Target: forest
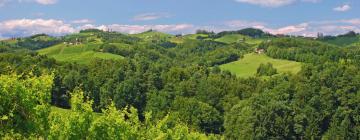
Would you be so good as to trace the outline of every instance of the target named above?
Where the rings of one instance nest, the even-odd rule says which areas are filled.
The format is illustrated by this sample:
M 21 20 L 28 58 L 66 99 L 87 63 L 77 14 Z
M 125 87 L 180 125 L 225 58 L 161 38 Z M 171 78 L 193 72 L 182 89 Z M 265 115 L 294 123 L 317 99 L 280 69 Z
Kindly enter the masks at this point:
M 127 34 L 91 29 L 83 30 L 78 33 L 57 37 L 41 34 L 28 37 L 17 38 L 0 41 L 0 139 L 154 139 L 227 139 L 231 140 L 244 139 L 312 139 L 317 140 L 360 139 L 360 34 L 351 32 L 342 35 L 313 38 L 298 36 L 279 36 L 264 32 L 258 29 L 248 28 L 241 30 L 216 33 L 199 29 L 196 34 L 186 35 L 171 35 L 151 30 L 143 33 L 135 34 Z M 294 61 L 301 65 L 299 72 L 283 72 L 273 63 L 261 63 L 251 77 L 243 77 L 221 68 L 222 65 L 242 60 L 246 54 L 264 55 L 272 59 Z M 344 42 L 348 38 L 358 38 L 352 42 Z M 263 53 L 256 54 L 255 49 L 264 49 Z

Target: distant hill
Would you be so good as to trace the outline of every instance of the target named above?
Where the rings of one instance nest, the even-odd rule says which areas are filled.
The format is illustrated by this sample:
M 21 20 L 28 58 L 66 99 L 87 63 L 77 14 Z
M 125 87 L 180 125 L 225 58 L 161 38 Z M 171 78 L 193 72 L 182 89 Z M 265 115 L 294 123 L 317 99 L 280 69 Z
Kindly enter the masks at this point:
M 355 33 L 356 32 L 351 31 L 347 33 L 342 35 L 334 36 L 326 36 L 318 39 L 318 40 L 328 43 L 341 46 L 345 46 L 359 44 L 360 42 L 360 35 Z
M 164 40 L 168 40 L 173 37 L 175 36 L 168 34 L 156 31 L 150 30 L 142 33 L 137 34 L 133 34 L 129 35 L 132 36 L 140 38 L 146 40 L 144 41 Z
M 239 34 L 252 37 L 255 38 L 269 37 L 272 36 L 274 36 L 269 33 L 267 33 L 259 29 L 251 28 L 246 28 L 241 30 L 235 31 L 224 31 L 216 34 L 217 37 L 226 36 L 224 35 L 233 34 Z
M 14 38 L 2 41 L 1 40 L 2 44 L 5 44 L 10 47 L 15 48 L 23 48 L 33 50 L 35 50 L 49 47 L 56 44 L 60 42 L 60 41 L 58 38 L 54 37 L 44 34 L 38 34 L 29 37 L 19 38 Z
M 99 49 L 99 48 L 103 43 L 102 39 L 98 37 L 98 35 L 93 32 L 82 32 L 78 34 L 74 34 L 63 37 L 64 41 L 50 47 L 38 50 L 39 53 L 47 56 L 52 57 L 59 61 L 74 62 L 83 63 L 87 63 L 91 61 L 91 60 L 95 58 L 108 59 L 120 59 L 124 58 L 122 56 L 109 53 L 105 53 L 100 51 L 94 51 Z
M 141 51 L 142 55 L 156 58 L 163 57 L 173 57 L 174 50 L 186 52 L 186 45 L 190 42 L 203 42 L 198 45 L 209 44 L 215 44 L 222 47 L 217 48 L 219 52 L 211 53 L 212 49 L 207 50 L 209 55 L 223 59 L 229 57 L 225 55 L 221 55 L 220 50 L 229 53 L 229 50 L 226 50 L 225 47 L 236 48 L 236 45 L 243 44 L 242 46 L 248 46 L 253 49 L 266 46 L 279 47 L 285 46 L 291 48 L 315 46 L 326 46 L 326 44 L 332 44 L 335 46 L 359 46 L 360 42 L 360 35 L 353 32 L 337 36 L 329 36 L 317 39 L 319 41 L 314 41 L 314 38 L 295 37 L 283 36 L 275 36 L 258 29 L 249 28 L 235 31 L 227 31 L 216 33 L 203 30 L 199 30 L 196 34 L 180 35 L 174 35 L 151 30 L 142 33 L 134 34 L 125 34 L 94 29 L 83 30 L 78 33 L 68 35 L 60 37 L 54 37 L 44 34 L 33 35 L 29 37 L 12 39 L 0 41 L 0 52 L 13 49 L 25 49 L 34 50 L 42 54 L 54 58 L 59 61 L 86 63 L 95 58 L 108 59 L 121 59 L 125 57 L 133 57 Z M 192 46 L 196 49 L 188 53 L 194 53 L 209 46 Z M 163 49 L 178 47 L 177 49 L 167 50 Z M 214 64 L 212 62 L 206 64 Z M 203 57 L 201 54 L 199 57 Z M 151 56 L 156 54 L 156 56 Z
M 215 41 L 231 44 L 232 43 L 241 43 L 256 44 L 260 44 L 263 40 L 264 39 L 260 39 L 252 38 L 252 37 L 240 34 L 229 34 L 225 35 L 219 38 L 215 39 Z
M 47 55 L 54 58 L 59 61 L 75 62 L 82 63 L 87 63 L 91 61 L 91 60 L 95 58 L 108 59 L 120 59 L 124 58 L 122 56 L 109 53 L 97 52 L 93 51 L 97 46 L 96 44 L 76 45 L 69 45 L 59 44 L 48 48 L 42 49 L 38 51 L 40 54 Z

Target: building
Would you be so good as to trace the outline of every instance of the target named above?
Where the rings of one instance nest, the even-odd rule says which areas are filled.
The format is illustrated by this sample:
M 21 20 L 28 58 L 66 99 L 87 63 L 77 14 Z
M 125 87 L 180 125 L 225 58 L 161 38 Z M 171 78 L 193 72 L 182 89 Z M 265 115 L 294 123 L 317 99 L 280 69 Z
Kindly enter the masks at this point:
M 257 48 L 255 49 L 255 53 L 260 54 L 264 53 L 265 51 L 265 49 Z
M 240 43 L 246 42 L 245 41 L 246 39 L 245 38 L 241 38 L 237 41 Z

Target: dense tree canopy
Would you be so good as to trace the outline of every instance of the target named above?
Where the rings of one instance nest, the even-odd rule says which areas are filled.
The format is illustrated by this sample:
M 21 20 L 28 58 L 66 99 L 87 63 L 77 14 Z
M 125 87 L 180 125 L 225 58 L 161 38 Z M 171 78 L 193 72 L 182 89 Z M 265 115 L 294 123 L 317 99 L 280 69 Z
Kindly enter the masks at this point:
M 98 30 L 84 30 L 79 33 L 56 38 L 45 35 L 41 35 L 0 42 L 0 137 L 7 139 L 173 139 L 360 139 L 360 63 L 359 58 L 360 50 L 358 45 L 340 46 L 324 41 L 299 37 L 274 37 L 254 29 L 247 30 L 215 34 L 217 33 L 201 31 L 202 34 L 210 34 L 212 36 L 200 39 L 177 36 L 165 35 L 152 31 L 137 35 L 129 35 L 113 32 L 106 32 Z M 253 77 L 241 78 L 227 71 L 221 71 L 219 65 L 236 61 L 244 55 L 253 51 L 255 47 L 264 49 L 266 55 L 273 58 L 303 62 L 302 69 L 297 73 L 280 73 L 271 63 L 261 64 Z M 95 45 L 91 51 L 122 55 L 124 59 L 92 59 L 90 63 L 60 62 L 53 58 L 40 54 L 32 50 L 80 39 L 84 45 Z M 255 45 L 245 42 L 228 44 L 215 41 L 216 35 L 237 33 L 262 38 L 262 43 Z

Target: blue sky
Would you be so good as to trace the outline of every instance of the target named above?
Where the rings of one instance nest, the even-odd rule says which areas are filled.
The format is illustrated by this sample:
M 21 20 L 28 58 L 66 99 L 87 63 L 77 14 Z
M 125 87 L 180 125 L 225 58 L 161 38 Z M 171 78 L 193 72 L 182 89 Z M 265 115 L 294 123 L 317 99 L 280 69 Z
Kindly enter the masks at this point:
M 318 32 L 334 35 L 353 30 L 360 32 L 360 0 L 101 0 L 5 0 L 0 0 L 0 38 L 4 38 L 16 36 L 26 36 L 38 33 L 46 33 L 54 35 L 60 35 L 77 32 L 82 29 L 90 28 L 109 29 L 126 33 L 136 33 L 151 29 L 157 30 L 170 33 L 192 33 L 197 29 L 203 29 L 212 30 L 217 32 L 225 30 L 236 30 L 249 27 L 259 28 L 275 34 L 289 34 L 310 36 L 314 36 Z

